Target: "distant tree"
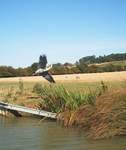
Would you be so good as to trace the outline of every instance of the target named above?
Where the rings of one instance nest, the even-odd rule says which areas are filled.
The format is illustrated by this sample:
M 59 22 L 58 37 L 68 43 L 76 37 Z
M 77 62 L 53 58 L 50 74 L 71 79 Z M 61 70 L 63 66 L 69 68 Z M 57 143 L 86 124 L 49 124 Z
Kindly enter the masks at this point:
M 92 66 L 88 66 L 87 72 L 90 73 L 94 73 L 98 72 L 98 66 L 94 65 L 90 65 Z
M 65 74 L 65 69 L 63 65 L 59 63 L 55 64 L 54 64 L 51 70 L 50 70 L 52 74 Z
M 96 63 L 101 63 L 115 61 L 119 61 L 126 60 L 126 53 L 116 53 L 118 54 L 113 54 L 96 57 L 95 55 L 83 57 L 78 60 L 75 64 L 70 64 L 72 63 L 67 62 L 63 64 L 59 63 L 54 64 L 51 70 L 50 70 L 52 74 L 65 74 L 82 73 L 86 73 L 103 72 L 121 71 L 126 71 L 126 65 L 122 65 L 114 63 L 110 63 L 103 65 L 98 65 L 97 67 Z M 36 71 L 38 67 L 38 63 L 34 62 L 31 66 L 24 68 L 18 68 L 16 69 L 10 66 L 0 66 L 0 77 L 8 77 L 25 76 L 30 76 Z
M 88 65 L 87 65 L 83 59 L 80 59 L 79 62 L 76 62 L 76 65 L 78 69 L 79 69 L 81 73 L 83 73 L 87 72 Z
M 32 71 L 33 74 L 38 68 L 38 63 L 33 63 L 30 67 Z

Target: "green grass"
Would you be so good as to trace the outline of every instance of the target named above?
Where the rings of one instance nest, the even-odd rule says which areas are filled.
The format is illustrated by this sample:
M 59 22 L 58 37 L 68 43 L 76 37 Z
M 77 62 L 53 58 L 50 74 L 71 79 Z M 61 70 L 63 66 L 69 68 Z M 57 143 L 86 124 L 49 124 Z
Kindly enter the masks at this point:
M 19 87 L 19 82 L 4 82 L 6 83 L 1 82 L 0 85 L 0 101 L 8 101 L 6 102 L 21 104 L 19 103 L 30 104 L 32 101 L 32 104 L 36 103 L 37 100 L 38 102 L 38 98 L 36 98 L 36 95 L 31 91 L 33 91 L 33 87 L 37 84 L 34 82 L 23 82 L 23 94 L 21 94 L 20 85 Z M 77 97 L 82 97 L 81 94 L 84 95 L 84 93 L 88 93 L 93 92 L 91 93 L 95 92 L 96 88 L 99 87 L 100 83 L 100 82 L 87 83 L 82 82 L 80 83 L 74 82 L 70 82 L 72 83 L 56 83 L 55 86 L 60 87 L 64 87 L 64 89 L 71 93 L 75 93 L 76 94 L 72 97 L 74 98 L 74 96 Z M 126 87 L 126 82 L 105 82 L 109 89 L 116 89 Z M 40 84 L 43 86 L 47 86 L 48 88 L 48 84 L 49 85 L 51 84 L 45 83 L 43 85 L 42 81 Z M 51 92 L 54 89 L 50 89 Z
M 95 89 L 88 88 L 88 91 L 86 90 L 82 92 L 83 91 L 76 91 L 69 90 L 62 85 L 54 84 L 46 85 L 48 84 L 44 85 L 39 84 L 39 83 L 34 86 L 33 91 L 38 94 L 41 98 L 41 100 L 39 104 L 39 108 L 49 111 L 58 113 L 59 112 L 63 112 L 67 109 L 71 111 L 71 110 L 75 110 L 74 111 L 80 107 L 80 106 L 85 105 L 95 105 L 95 99 L 107 90 L 108 90 L 108 86 L 103 82 L 102 82 L 97 86 L 95 86 Z
M 63 110 L 67 108 L 71 110 L 75 109 L 82 105 L 82 104 L 87 103 L 93 104 L 93 99 L 95 99 L 95 93 L 97 88 L 100 84 L 100 82 L 98 83 L 74 83 L 54 84 L 47 84 L 39 83 L 40 87 L 40 93 L 38 93 L 39 89 L 36 90 L 38 95 L 37 98 L 38 100 L 38 96 L 40 97 L 38 103 L 42 100 L 44 99 L 42 108 L 46 109 L 50 111 L 56 112 L 61 111 L 61 106 Z M 35 87 L 36 83 L 24 83 L 20 81 L 17 83 L 1 83 L 0 86 L 0 98 L 1 100 L 6 102 L 19 104 L 22 103 L 26 104 L 32 102 L 32 104 L 36 103 L 36 93 L 34 93 L 32 92 L 34 87 Z
M 76 83 L 78 82 L 71 82 L 67 83 L 56 83 L 57 85 L 61 85 L 65 87 L 68 91 L 83 92 L 88 91 L 90 89 L 92 90 L 96 88 L 100 83 L 101 82 L 91 82 L 93 83 L 82 82 Z M 4 94 L 4 92 L 6 93 L 9 89 L 13 88 L 14 89 L 18 89 L 19 87 L 19 83 L 15 82 L 1 82 L 0 85 L 0 91 L 3 91 Z M 114 89 L 124 87 L 126 84 L 126 82 L 105 82 L 106 85 L 108 85 L 108 87 L 112 88 L 116 88 Z M 24 86 L 24 89 L 27 90 L 32 91 L 32 90 L 34 86 L 37 82 L 36 83 L 34 82 L 23 82 Z M 42 82 L 39 84 L 45 85 L 49 83 L 44 83 L 44 84 Z

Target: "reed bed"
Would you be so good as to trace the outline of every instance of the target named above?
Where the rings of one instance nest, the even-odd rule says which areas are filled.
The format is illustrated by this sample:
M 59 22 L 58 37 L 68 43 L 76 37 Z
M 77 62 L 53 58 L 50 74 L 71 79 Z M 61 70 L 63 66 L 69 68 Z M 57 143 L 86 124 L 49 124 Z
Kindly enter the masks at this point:
M 39 104 L 39 108 L 58 113 L 63 111 L 68 110 L 72 111 L 75 110 L 83 105 L 95 105 L 95 101 L 97 97 L 101 95 L 101 94 L 107 90 L 107 86 L 103 83 L 105 82 L 101 82 L 101 85 L 94 90 L 90 90 L 90 87 L 87 93 L 87 91 L 83 92 L 75 92 L 67 90 L 63 85 L 57 85 L 53 84 L 47 85 L 36 84 L 33 89 L 34 92 L 38 94 L 41 98 L 41 100 Z

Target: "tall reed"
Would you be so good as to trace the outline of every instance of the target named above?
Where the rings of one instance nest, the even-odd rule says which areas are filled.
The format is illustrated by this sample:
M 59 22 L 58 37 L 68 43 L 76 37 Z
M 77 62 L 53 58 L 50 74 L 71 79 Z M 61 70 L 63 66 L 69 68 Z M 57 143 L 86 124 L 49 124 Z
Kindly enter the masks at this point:
M 85 104 L 91 105 L 95 105 L 95 101 L 96 97 L 100 95 L 104 92 L 105 92 L 105 88 L 103 88 L 103 85 L 98 88 L 94 91 L 89 90 L 89 92 L 83 92 L 85 93 L 79 92 L 75 92 L 69 91 L 66 89 L 61 85 L 40 85 L 39 83 L 34 86 L 33 91 L 38 94 L 41 98 L 41 100 L 39 104 L 39 108 L 54 112 L 62 112 L 67 109 L 70 110 L 75 110 L 81 106 L 82 105 L 87 105 Z

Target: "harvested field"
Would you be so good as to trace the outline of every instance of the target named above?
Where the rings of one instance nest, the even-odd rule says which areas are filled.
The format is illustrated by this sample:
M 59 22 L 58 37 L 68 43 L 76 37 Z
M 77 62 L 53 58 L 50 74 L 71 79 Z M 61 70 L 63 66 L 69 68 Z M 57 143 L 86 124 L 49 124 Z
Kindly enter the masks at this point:
M 98 82 L 102 81 L 115 82 L 115 81 L 117 82 L 126 81 L 126 71 L 121 71 L 123 72 L 112 72 L 102 73 L 98 73 L 82 74 L 72 74 L 68 75 L 70 74 L 62 75 L 55 75 L 53 76 L 57 83 L 58 82 L 74 82 L 72 81 L 77 82 Z M 5 78 L 0 78 L 0 82 L 19 82 L 20 78 L 23 82 L 48 82 L 45 79 L 39 76 L 35 77 L 21 77 Z

